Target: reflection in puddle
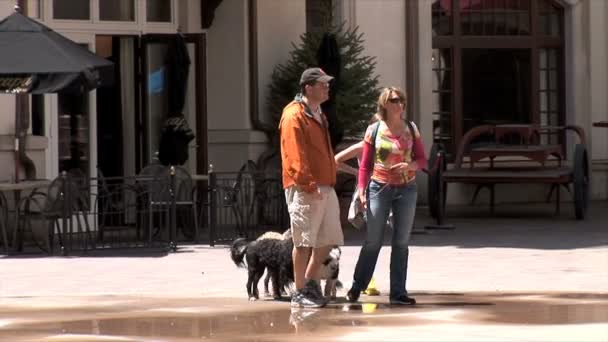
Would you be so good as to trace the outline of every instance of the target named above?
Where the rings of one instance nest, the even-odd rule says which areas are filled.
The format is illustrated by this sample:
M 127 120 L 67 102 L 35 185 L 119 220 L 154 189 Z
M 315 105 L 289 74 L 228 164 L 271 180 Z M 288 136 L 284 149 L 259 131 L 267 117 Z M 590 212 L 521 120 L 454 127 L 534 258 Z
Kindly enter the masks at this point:
M 115 336 L 146 337 L 202 338 L 219 337 L 223 335 L 238 333 L 243 335 L 276 333 L 280 334 L 293 331 L 293 326 L 288 323 L 289 310 L 279 310 L 266 312 L 237 314 L 223 314 L 215 316 L 192 317 L 182 316 L 136 317 L 112 318 L 100 318 L 84 320 L 64 321 L 44 323 L 25 324 L 12 327 L 6 327 L 0 331 L 0 340 L 3 340 L 3 336 L 17 335 L 24 332 L 30 332 L 54 334 Z
M 124 299 L 123 305 L 77 307 L 40 309 L 25 305 L 18 308 L 0 309 L 0 341 L 47 340 L 70 336 L 70 341 L 78 341 L 77 336 L 87 340 L 92 336 L 112 338 L 131 338 L 144 341 L 159 338 L 166 340 L 207 339 L 264 339 L 279 338 L 284 340 L 302 333 L 329 338 L 341 336 L 358 329 L 377 327 L 420 326 L 442 323 L 471 324 L 532 325 L 566 325 L 600 323 L 608 324 L 608 299 L 606 295 L 544 294 L 510 294 L 504 295 L 443 294 L 418 296 L 419 302 L 416 306 L 396 307 L 384 303 L 385 297 L 375 297 L 372 301 L 360 304 L 334 303 L 323 309 L 291 309 L 287 303 L 267 303 L 262 305 L 225 299 L 212 302 L 200 298 L 196 302 L 175 300 L 170 303 L 152 299 L 136 301 Z M 95 298 L 89 298 L 86 302 L 95 303 Z

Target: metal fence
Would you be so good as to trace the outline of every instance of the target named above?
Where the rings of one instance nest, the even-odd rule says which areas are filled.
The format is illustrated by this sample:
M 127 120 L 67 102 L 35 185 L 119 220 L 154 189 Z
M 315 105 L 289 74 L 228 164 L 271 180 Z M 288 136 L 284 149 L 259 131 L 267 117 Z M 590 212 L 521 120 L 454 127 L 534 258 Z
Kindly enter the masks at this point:
M 210 187 L 211 191 L 210 202 L 209 240 L 211 245 L 217 242 L 231 241 L 237 237 L 253 238 L 266 231 L 285 231 L 289 225 L 289 215 L 287 211 L 280 173 L 266 173 L 258 171 L 245 171 L 237 173 L 210 173 Z
M 179 243 L 207 243 L 212 246 L 216 243 L 230 242 L 238 237 L 252 238 L 264 231 L 284 231 L 288 226 L 289 221 L 279 172 L 263 172 L 250 165 L 235 173 L 212 173 L 192 176 L 180 167 L 166 167 L 156 165 L 145 168 L 138 176 L 88 178 L 65 172 L 51 182 L 47 188 L 34 191 L 17 203 L 17 223 L 13 232 L 13 249 L 19 251 L 25 246 L 35 246 L 50 254 L 61 253 L 65 255 L 73 252 L 121 248 L 163 248 L 174 251 Z

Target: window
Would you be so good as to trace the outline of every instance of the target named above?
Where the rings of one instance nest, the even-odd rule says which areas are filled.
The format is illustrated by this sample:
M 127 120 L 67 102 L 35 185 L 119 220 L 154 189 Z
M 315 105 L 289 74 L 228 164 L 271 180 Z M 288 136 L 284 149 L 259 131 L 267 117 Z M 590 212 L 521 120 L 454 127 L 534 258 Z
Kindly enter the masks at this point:
M 53 0 L 53 19 L 70 20 L 90 20 L 90 4 L 88 0 L 80 0 L 76 1 L 72 0 Z
M 140 24 L 141 22 L 171 24 L 175 20 L 174 4 L 181 0 L 47 0 L 51 7 L 52 19 L 57 20 L 71 20 L 88 21 L 95 24 L 101 23 L 109 21 L 130 24 Z M 29 16 L 35 18 L 43 18 L 41 11 L 45 8 L 43 0 L 22 0 Z
M 530 103 L 531 98 L 530 85 L 531 79 L 530 70 L 531 62 L 529 49 L 520 49 L 504 48 L 498 49 L 476 48 L 465 48 L 461 49 L 462 57 L 462 84 L 461 89 L 462 95 L 462 131 L 466 132 L 477 126 L 487 124 L 495 125 L 504 124 L 528 124 L 532 122 Z
M 562 34 L 561 30 L 560 19 L 560 13 L 558 8 L 549 3 L 545 2 L 539 2 L 539 29 L 541 34 L 551 36 L 559 36 Z
M 86 175 L 89 171 L 89 111 L 88 94 L 58 93 L 59 115 L 58 134 L 59 156 L 59 172 L 77 169 Z
M 448 35 L 452 34 L 452 20 L 453 16 L 452 13 L 452 1 L 434 1 L 432 8 L 432 19 L 433 35 Z
M 149 22 L 171 22 L 172 15 L 171 10 L 171 0 L 147 0 L 146 5 L 146 14 L 147 12 L 146 20 Z
M 560 99 L 559 95 L 560 91 L 559 84 L 559 79 L 558 58 L 559 49 L 541 49 L 539 52 L 539 95 L 540 125 L 556 126 L 560 124 Z M 557 136 L 551 136 L 547 138 L 551 141 L 544 141 L 544 143 L 557 143 Z
M 146 152 L 147 161 L 152 161 L 156 157 L 159 146 L 159 135 L 155 132 L 161 132 L 163 122 L 168 112 L 168 99 L 169 94 L 166 82 L 167 81 L 165 61 L 169 44 L 164 42 L 151 42 L 146 45 L 146 51 L 147 59 L 144 68 L 147 80 L 147 102 L 145 105 L 145 114 L 148 121 L 146 125 L 147 132 L 149 132 L 146 143 L 148 149 Z
M 135 21 L 135 0 L 99 0 L 99 19 L 105 21 Z
M 432 54 L 433 70 L 433 127 L 433 141 L 450 144 L 452 137 L 452 126 L 451 122 L 452 112 L 452 71 L 451 63 L 452 61 L 450 49 L 434 49 Z
M 59 174 L 63 171 L 69 171 L 78 172 L 79 174 L 88 175 L 90 168 L 90 137 L 89 120 L 90 116 L 89 105 L 89 93 L 76 93 L 60 92 L 57 94 L 58 102 L 58 142 Z M 88 49 L 88 44 L 79 44 L 85 48 Z
M 460 0 L 461 29 L 462 35 L 530 35 L 530 1 L 494 0 L 485 0 L 481 1 L 467 0 Z
M 543 125 L 560 125 L 564 123 L 563 9 L 555 0 L 433 0 L 432 9 L 433 41 L 433 142 L 444 144 L 450 157 L 463 135 L 473 127 L 484 124 L 529 123 Z M 554 144 L 559 137 L 547 137 Z

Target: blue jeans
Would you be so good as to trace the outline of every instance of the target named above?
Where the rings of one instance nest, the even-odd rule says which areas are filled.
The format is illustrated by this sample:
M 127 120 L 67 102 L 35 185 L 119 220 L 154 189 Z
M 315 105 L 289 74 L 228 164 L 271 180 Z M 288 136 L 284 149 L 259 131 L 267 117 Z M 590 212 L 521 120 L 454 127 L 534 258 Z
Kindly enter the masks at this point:
M 368 186 L 367 195 L 367 232 L 366 239 L 360 253 L 355 269 L 353 285 L 353 289 L 360 291 L 366 289 L 373 275 L 380 250 L 382 246 L 384 233 L 389 212 L 392 208 L 394 224 L 392 237 L 390 269 L 390 298 L 396 298 L 403 295 L 407 295 L 406 283 L 409 248 L 409 242 L 415 214 L 417 195 L 417 186 L 415 181 L 403 186 L 394 186 L 382 184 L 372 180 Z

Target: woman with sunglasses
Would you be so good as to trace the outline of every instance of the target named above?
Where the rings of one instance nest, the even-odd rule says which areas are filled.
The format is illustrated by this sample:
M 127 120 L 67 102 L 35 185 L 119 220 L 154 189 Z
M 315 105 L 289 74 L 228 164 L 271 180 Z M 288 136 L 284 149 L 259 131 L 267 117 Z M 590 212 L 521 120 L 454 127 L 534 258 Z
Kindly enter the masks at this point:
M 406 283 L 409 248 L 409 242 L 415 214 L 417 195 L 417 189 L 415 178 L 417 170 L 426 167 L 427 163 L 423 143 L 418 130 L 414 124 L 408 125 L 403 119 L 406 98 L 403 91 L 395 87 L 383 88 L 378 100 L 376 116 L 381 120 L 368 126 L 364 138 L 362 159 L 358 175 L 359 198 L 366 208 L 367 228 L 366 239 L 361 249 L 353 277 L 353 284 L 347 295 L 347 301 L 357 302 L 362 291 L 367 288 L 373 274 L 383 241 L 384 232 L 389 212 L 393 211 L 393 223 L 390 268 L 390 303 L 396 305 L 411 305 L 416 303 L 415 299 L 408 296 Z M 371 140 L 375 135 L 375 141 Z

